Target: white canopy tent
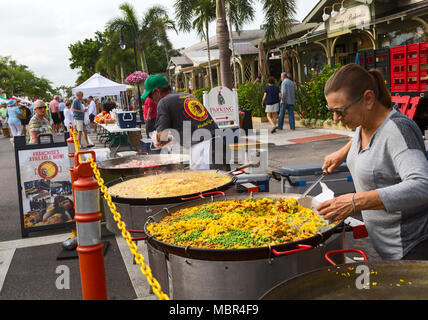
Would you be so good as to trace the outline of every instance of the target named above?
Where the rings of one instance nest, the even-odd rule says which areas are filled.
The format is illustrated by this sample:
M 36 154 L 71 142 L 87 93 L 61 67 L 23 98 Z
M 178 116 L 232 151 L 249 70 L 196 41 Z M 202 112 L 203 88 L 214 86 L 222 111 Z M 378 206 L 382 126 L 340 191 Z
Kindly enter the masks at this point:
M 79 86 L 71 90 L 74 96 L 78 91 L 82 91 L 84 95 L 84 98 L 88 98 L 90 96 L 96 97 L 113 96 L 120 96 L 120 93 L 126 91 L 126 85 L 117 83 L 104 77 L 98 73 L 95 73 L 94 75 Z

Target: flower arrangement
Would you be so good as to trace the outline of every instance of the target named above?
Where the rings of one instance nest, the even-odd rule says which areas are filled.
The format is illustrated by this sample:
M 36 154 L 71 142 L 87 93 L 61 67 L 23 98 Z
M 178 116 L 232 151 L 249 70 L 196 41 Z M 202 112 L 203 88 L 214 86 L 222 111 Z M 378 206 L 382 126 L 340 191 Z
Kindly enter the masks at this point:
M 144 82 L 149 76 L 149 74 L 145 72 L 141 71 L 136 71 L 128 76 L 125 80 L 127 82 L 131 84 L 134 84 Z

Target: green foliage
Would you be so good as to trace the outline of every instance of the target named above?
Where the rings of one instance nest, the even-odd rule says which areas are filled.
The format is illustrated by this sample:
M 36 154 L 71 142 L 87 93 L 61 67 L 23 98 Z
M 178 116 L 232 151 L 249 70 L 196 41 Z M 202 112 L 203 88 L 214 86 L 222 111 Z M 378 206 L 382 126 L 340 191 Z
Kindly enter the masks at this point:
M 192 93 L 199 101 L 203 103 L 203 91 L 208 91 L 208 92 L 212 89 L 209 87 L 206 87 L 196 90 Z
M 261 105 L 262 100 L 264 93 L 264 89 L 267 84 L 247 82 L 238 87 L 238 92 L 239 110 L 252 110 L 252 116 L 257 117 L 262 117 L 266 116 L 265 109 Z
M 310 80 L 307 82 L 297 86 L 295 110 L 299 114 L 301 118 L 318 119 L 324 120 L 331 117 L 331 113 L 327 110 L 326 105 L 327 103 L 324 94 L 324 90 L 325 84 L 330 77 L 342 65 L 337 65 L 333 67 L 329 65 L 325 65 L 319 74 L 310 71 L 309 76 Z
M 148 66 L 151 73 L 152 74 L 164 73 L 167 68 L 167 60 L 165 54 L 165 47 L 159 45 L 155 43 L 146 49 L 145 53 Z
M 90 77 L 95 73 L 95 65 L 100 57 L 100 50 L 102 47 L 102 43 L 99 38 L 95 39 L 86 39 L 82 41 L 84 42 L 79 41 L 74 44 L 71 44 L 68 48 L 71 54 L 71 58 L 70 59 L 71 63 L 70 65 L 71 69 L 79 69 L 79 78 L 77 82 L 79 83 L 83 82 Z
M 27 66 L 19 64 L 9 57 L 0 57 L 0 86 L 8 96 L 26 96 L 30 98 L 37 98 L 50 99 L 54 91 L 51 82 L 43 77 L 37 77 Z

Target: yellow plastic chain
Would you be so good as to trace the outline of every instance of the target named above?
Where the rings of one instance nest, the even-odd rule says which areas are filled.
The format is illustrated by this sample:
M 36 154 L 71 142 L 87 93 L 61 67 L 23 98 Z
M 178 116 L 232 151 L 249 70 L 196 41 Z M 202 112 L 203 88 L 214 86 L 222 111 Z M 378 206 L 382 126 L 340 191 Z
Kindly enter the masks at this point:
M 160 300 L 171 300 L 165 293 L 163 293 L 160 285 L 158 281 L 153 277 L 152 273 L 151 268 L 144 263 L 144 259 L 143 255 L 138 252 L 138 247 L 132 239 L 130 233 L 126 230 L 126 225 L 121 219 L 121 215 L 117 211 L 117 209 L 115 205 L 112 201 L 111 197 L 108 193 L 108 189 L 104 184 L 104 180 L 102 179 L 96 163 L 92 157 L 87 159 L 88 160 L 94 173 L 94 175 L 100 187 L 100 191 L 103 193 L 105 200 L 106 200 L 114 219 L 117 223 L 117 227 L 122 233 L 122 235 L 125 239 L 129 247 L 131 252 L 135 258 L 136 263 L 141 266 L 140 270 L 146 277 L 155 294 L 157 295 Z M 75 136 L 75 132 L 73 129 L 71 132 L 74 138 Z

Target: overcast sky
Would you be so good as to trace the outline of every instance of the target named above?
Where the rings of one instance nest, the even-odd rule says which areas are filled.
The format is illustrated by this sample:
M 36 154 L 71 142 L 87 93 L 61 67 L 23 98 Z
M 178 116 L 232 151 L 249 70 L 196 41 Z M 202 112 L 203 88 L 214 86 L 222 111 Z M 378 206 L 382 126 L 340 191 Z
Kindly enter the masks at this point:
M 10 56 L 20 64 L 26 65 L 38 76 L 43 76 L 53 82 L 54 87 L 62 85 L 73 86 L 77 77 L 77 70 L 70 69 L 70 54 L 68 49 L 69 45 L 86 38 L 93 38 L 96 31 L 103 31 L 108 20 L 121 14 L 118 9 L 123 0 L 0 0 L 0 56 Z M 159 3 L 165 6 L 169 11 L 170 17 L 174 17 L 173 5 L 175 0 L 128 0 L 136 9 L 140 18 L 149 7 Z M 177 34 L 170 32 L 170 38 L 174 48 L 186 47 L 200 41 L 194 32 Z M 297 0 L 297 14 L 295 18 L 300 21 L 304 18 L 319 0 Z M 260 1 L 256 1 L 256 18 L 253 23 L 246 25 L 243 29 L 258 29 L 263 22 L 263 13 Z M 215 31 L 215 25 L 210 29 Z

